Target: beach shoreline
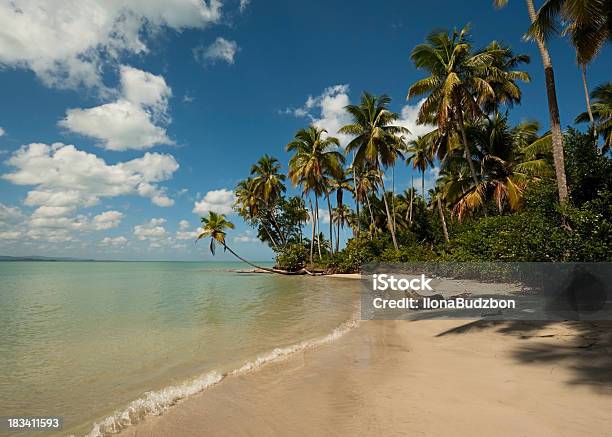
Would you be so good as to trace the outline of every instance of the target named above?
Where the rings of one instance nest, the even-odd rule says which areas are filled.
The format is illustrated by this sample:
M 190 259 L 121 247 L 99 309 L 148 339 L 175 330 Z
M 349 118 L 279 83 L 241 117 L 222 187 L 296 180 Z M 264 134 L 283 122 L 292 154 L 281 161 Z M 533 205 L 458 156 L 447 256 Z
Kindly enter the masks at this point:
M 497 435 L 506 436 L 527 435 L 550 436 L 603 435 L 608 431 L 609 412 L 612 408 L 612 380 L 610 374 L 610 323 L 585 323 L 493 322 L 450 320 L 414 321 L 361 321 L 358 326 L 334 341 L 295 353 L 283 360 L 271 362 L 252 372 L 227 378 L 199 394 L 184 400 L 160 416 L 150 417 L 120 433 L 129 436 L 160 435 L 318 435 Z

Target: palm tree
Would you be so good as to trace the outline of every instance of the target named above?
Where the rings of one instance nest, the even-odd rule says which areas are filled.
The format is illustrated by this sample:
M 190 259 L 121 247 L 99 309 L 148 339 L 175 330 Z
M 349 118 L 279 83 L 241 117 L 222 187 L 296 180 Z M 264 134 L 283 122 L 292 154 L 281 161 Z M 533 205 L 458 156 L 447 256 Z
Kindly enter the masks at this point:
M 460 161 L 450 159 L 442 172 L 444 176 L 438 181 L 442 188 L 444 199 L 454 205 L 453 211 L 461 219 L 465 213 L 484 207 L 489 200 L 493 200 L 501 213 L 506 205 L 512 211 L 520 210 L 523 203 L 523 191 L 529 181 L 552 175 L 552 168 L 549 162 L 551 135 L 538 136 L 539 125 L 535 122 L 521 123 L 513 129 L 508 128 L 507 119 L 498 114 L 493 118 L 482 119 L 478 124 L 469 127 L 468 134 L 483 152 L 479 159 L 483 177 L 477 186 L 472 185 L 461 170 Z
M 362 166 L 367 163 L 380 171 L 395 163 L 399 149 L 397 145 L 401 135 L 409 133 L 407 129 L 394 124 L 399 118 L 398 114 L 392 112 L 387 109 L 391 99 L 387 95 L 377 96 L 364 92 L 359 105 L 348 105 L 346 109 L 352 118 L 352 123 L 342 127 L 338 132 L 355 136 L 346 147 L 347 154 L 355 150 L 355 165 Z M 384 177 L 380 178 L 381 185 L 387 218 L 387 223 L 390 231 L 395 249 L 399 249 L 391 214 L 385 194 Z
M 425 200 L 425 173 L 428 168 L 433 166 L 433 159 L 431 145 L 423 136 L 418 136 L 417 138 L 410 141 L 410 145 L 406 151 L 410 154 L 405 162 L 408 164 L 412 163 L 413 169 L 417 169 L 421 172 L 422 180 L 422 195 Z
M 367 205 L 370 217 L 370 225 L 375 226 L 374 218 L 370 200 L 370 193 L 376 194 L 380 178 L 380 172 L 372 168 L 356 167 L 351 167 L 351 170 L 355 178 L 356 185 L 354 188 L 354 194 L 357 207 L 357 211 L 359 211 L 359 205 L 364 203 Z M 355 177 L 356 174 L 360 174 L 358 178 Z M 359 213 L 356 214 L 359 220 Z
M 343 197 L 344 191 L 353 192 L 353 187 L 351 183 L 353 179 L 351 175 L 351 171 L 340 168 L 337 172 L 333 173 L 329 179 L 330 188 L 336 191 L 336 200 L 337 210 L 342 211 L 344 206 L 343 203 Z M 340 222 L 337 222 L 337 230 L 336 249 L 336 253 L 339 249 L 339 235 L 341 224 Z
M 273 272 L 275 272 L 275 269 L 270 269 L 256 265 L 240 256 L 229 247 L 226 242 L 226 229 L 234 229 L 234 224 L 226 219 L 224 215 L 210 211 L 208 217 L 201 217 L 202 228 L 197 237 L 196 242 L 200 240 L 201 238 L 210 237 L 210 251 L 214 256 L 215 252 L 216 244 L 220 244 L 226 250 L 233 254 L 237 258 L 255 268 Z
M 277 202 L 286 190 L 284 182 L 286 178 L 284 174 L 280 173 L 281 165 L 277 159 L 266 154 L 257 161 L 251 168 L 250 174 L 253 176 L 253 181 L 255 192 L 265 205 L 270 220 L 279 236 L 282 244 L 286 244 L 286 239 L 281 230 L 275 212 Z
M 411 86 L 408 93 L 408 98 L 426 94 L 426 98 L 420 109 L 417 122 L 423 124 L 435 122 L 439 131 L 437 135 L 442 138 L 452 136 L 451 131 L 457 130 L 461 136 L 467 161 L 474 184 L 478 185 L 478 176 L 472 161 L 473 153 L 465 131 L 466 124 L 482 115 L 484 111 L 494 110 L 501 104 L 511 104 L 521 99 L 520 90 L 516 84 L 517 80 L 529 81 L 529 77 L 525 72 L 512 70 L 515 66 L 529 59 L 524 56 L 514 56 L 510 49 L 494 42 L 483 50 L 473 53 L 469 37 L 469 27 L 464 27 L 461 31 L 445 32 L 432 32 L 426 39 L 426 43 L 416 46 L 410 55 L 416 67 L 427 71 L 429 76 L 418 81 Z
M 235 206 L 237 209 L 239 214 L 248 222 L 254 224 L 259 223 L 268 237 L 275 249 L 278 249 L 278 245 L 270 230 L 266 221 L 261 219 L 260 215 L 261 211 L 262 201 L 257 188 L 257 182 L 252 178 L 251 177 L 239 182 L 235 191 L 236 199 Z
M 602 152 L 605 153 L 612 150 L 612 82 L 608 82 L 595 88 L 591 94 L 594 101 L 590 106 L 593 117 L 596 122 L 596 129 L 603 138 L 604 143 L 602 147 Z M 582 113 L 576 118 L 576 122 L 585 122 L 589 121 L 590 117 L 587 113 Z
M 313 245 L 315 233 L 315 224 L 319 228 L 318 212 L 319 208 L 318 200 L 322 195 L 329 196 L 329 192 L 326 182 L 326 177 L 340 170 L 345 157 L 334 148 L 339 147 L 339 140 L 334 137 L 327 136 L 327 130 L 314 126 L 309 126 L 308 128 L 299 130 L 294 136 L 294 140 L 287 144 L 286 150 L 294 152 L 289 164 L 289 177 L 295 186 L 301 186 L 303 195 L 313 193 L 315 198 L 315 205 L 312 215 L 313 237 L 311 241 L 310 255 L 311 263 L 313 256 Z M 333 237 L 333 228 L 330 219 L 330 241 Z M 317 244 L 321 256 L 320 238 Z
M 331 220 L 337 225 L 336 246 L 336 252 L 339 251 L 340 231 L 344 226 L 349 224 L 349 218 L 352 213 L 351 209 L 346 205 L 343 204 L 333 209 Z
M 587 65 L 596 57 L 607 40 L 611 39 L 610 28 L 610 18 L 612 14 L 609 1 L 603 0 L 586 0 L 580 1 L 558 0 L 546 0 L 539 10 L 529 32 L 530 36 L 546 41 L 551 34 L 559 34 L 568 35 L 575 50 L 577 62 L 580 66 L 588 116 L 596 138 L 595 122 L 591 107 L 586 74 Z
M 565 169 L 563 139 L 557 99 L 554 75 L 554 71 L 551 58 L 543 38 L 536 34 L 534 38 L 542 59 L 545 75 L 546 86 L 552 135 L 552 149 L 559 199 L 562 204 L 566 203 L 568 199 L 568 192 Z M 537 15 L 533 0 L 525 0 L 529 17 L 532 25 L 536 21 Z M 494 5 L 499 8 L 505 6 L 509 0 L 494 0 Z
M 437 208 L 439 214 L 440 220 L 442 226 L 444 238 L 447 243 L 450 241 L 449 236 L 446 220 L 444 213 L 444 210 L 442 204 L 443 195 L 442 190 L 440 185 L 436 185 L 434 189 L 430 191 L 430 203 L 433 208 L 433 204 L 435 204 Z

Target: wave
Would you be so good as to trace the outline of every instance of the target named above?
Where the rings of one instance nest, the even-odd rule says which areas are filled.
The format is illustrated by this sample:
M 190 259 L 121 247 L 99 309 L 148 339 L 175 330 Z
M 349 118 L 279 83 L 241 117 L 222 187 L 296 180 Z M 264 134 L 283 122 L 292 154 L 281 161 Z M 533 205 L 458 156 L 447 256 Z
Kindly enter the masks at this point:
M 224 373 L 213 371 L 206 373 L 194 379 L 179 385 L 171 386 L 159 390 L 145 393 L 143 397 L 131 402 L 125 409 L 118 411 L 99 422 L 96 422 L 86 437 L 101 437 L 118 433 L 126 428 L 143 420 L 146 416 L 155 415 L 160 415 L 181 400 L 197 394 L 218 383 L 228 376 L 242 375 L 257 369 L 266 364 L 284 359 L 295 353 L 307 350 L 335 340 L 341 337 L 359 324 L 357 312 L 352 318 L 338 326 L 333 331 L 326 335 L 315 339 L 303 341 L 290 346 L 277 348 L 256 358 L 255 360 L 247 362 L 238 368 Z

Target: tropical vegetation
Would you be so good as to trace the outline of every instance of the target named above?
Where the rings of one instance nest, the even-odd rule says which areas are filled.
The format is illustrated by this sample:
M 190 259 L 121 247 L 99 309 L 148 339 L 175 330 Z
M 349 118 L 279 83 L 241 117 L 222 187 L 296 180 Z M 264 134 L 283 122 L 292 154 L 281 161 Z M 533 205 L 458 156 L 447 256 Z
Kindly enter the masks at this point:
M 608 3 L 603 0 L 546 0 L 538 11 L 532 0 L 525 1 L 530 22 L 523 31 L 538 47 L 544 72 L 551 130 L 545 132 L 536 121 L 528 120 L 513 125 L 510 115 L 521 104 L 521 85 L 532 80 L 523 67 L 532 60 L 496 40 L 481 48 L 474 48 L 469 26 L 458 30 L 432 32 L 411 51 L 411 60 L 424 77 L 408 86 L 408 98 L 423 97 L 417 122 L 428 127 L 430 132 L 416 136 L 401 124 L 400 116 L 390 109 L 391 98 L 364 92 L 358 104 L 345 106 L 348 122 L 337 133 L 351 138 L 345 144 L 316 124 L 299 129 L 284 147 L 290 155 L 286 172 L 279 160 L 266 154 L 253 164 L 249 175 L 235 186 L 236 212 L 277 255 L 275 268 L 269 270 L 280 273 L 355 272 L 367 262 L 442 261 L 607 261 L 612 259 L 612 83 L 601 84 L 589 92 L 586 77 L 587 67 L 610 39 Z M 581 71 L 587 111 L 577 110 L 576 123 L 589 123 L 586 133 L 571 127 L 562 132 L 552 61 L 546 45 L 554 35 L 568 36 Z M 223 215 L 212 212 L 202 219 L 201 237 L 209 237 L 211 252 L 219 245 L 241 259 L 225 242 L 226 231 L 234 226 Z M 396 194 L 396 174 L 402 185 L 410 187 Z M 507 1 L 495 0 L 495 6 L 502 7 Z M 420 181 L 415 189 L 414 173 Z

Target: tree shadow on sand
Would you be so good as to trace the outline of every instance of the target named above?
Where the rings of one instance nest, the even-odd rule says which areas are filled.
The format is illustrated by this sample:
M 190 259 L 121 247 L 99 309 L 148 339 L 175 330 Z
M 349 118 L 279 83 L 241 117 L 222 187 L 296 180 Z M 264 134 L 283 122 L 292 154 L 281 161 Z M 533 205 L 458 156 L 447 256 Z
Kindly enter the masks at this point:
M 587 385 L 605 394 L 612 395 L 612 321 L 593 322 L 573 321 L 558 322 L 540 321 L 502 321 L 478 320 L 441 332 L 437 337 L 465 334 L 471 332 L 486 330 L 492 330 L 502 335 L 511 335 L 524 340 L 530 340 L 523 346 L 512 351 L 513 358 L 522 363 L 541 363 L 562 365 L 567 367 L 572 373 L 574 377 L 566 383 L 576 385 Z

